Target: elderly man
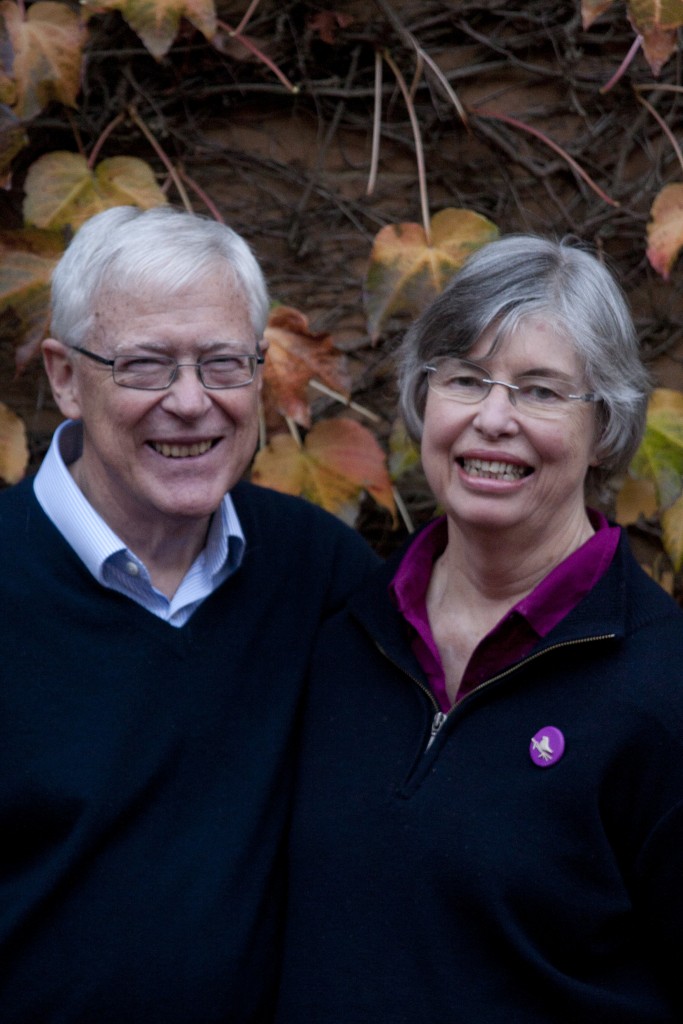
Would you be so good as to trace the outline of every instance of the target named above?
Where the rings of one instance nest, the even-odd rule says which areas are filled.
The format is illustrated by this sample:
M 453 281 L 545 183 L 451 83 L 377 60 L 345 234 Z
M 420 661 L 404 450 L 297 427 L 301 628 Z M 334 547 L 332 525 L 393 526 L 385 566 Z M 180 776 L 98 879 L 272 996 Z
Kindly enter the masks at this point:
M 244 240 L 222 224 L 165 208 L 146 211 L 123 206 L 97 215 L 81 228 L 54 272 L 52 337 L 44 342 L 45 365 L 57 404 L 65 418 L 36 477 L 0 494 L 3 576 L 0 683 L 0 1019 L 12 1024 L 244 1024 L 269 1020 L 283 907 L 282 850 L 292 780 L 295 721 L 311 644 L 321 619 L 337 607 L 376 558 L 354 532 L 310 504 L 239 481 L 255 450 L 267 294 L 260 269 Z

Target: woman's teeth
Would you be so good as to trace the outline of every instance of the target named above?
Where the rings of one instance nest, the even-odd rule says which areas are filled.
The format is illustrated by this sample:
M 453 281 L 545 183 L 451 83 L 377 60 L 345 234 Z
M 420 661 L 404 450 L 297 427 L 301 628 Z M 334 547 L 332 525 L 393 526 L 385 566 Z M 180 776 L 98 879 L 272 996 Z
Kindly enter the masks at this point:
M 478 459 L 462 459 L 462 465 L 466 473 L 471 476 L 512 481 L 520 479 L 526 475 L 528 471 L 524 466 L 501 461 L 493 461 Z

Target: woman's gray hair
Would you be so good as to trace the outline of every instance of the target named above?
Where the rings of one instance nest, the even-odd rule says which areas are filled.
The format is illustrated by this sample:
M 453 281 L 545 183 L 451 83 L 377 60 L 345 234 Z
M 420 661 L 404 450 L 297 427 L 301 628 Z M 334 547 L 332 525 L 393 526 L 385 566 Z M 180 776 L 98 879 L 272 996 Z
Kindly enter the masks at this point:
M 482 246 L 466 262 L 445 289 L 408 330 L 398 354 L 401 414 L 414 441 L 421 439 L 427 395 L 426 364 L 439 355 L 465 355 L 485 332 L 492 329 L 494 349 L 527 318 L 542 319 L 573 347 L 583 367 L 586 389 L 598 395 L 598 451 L 600 466 L 588 473 L 592 483 L 599 487 L 614 473 L 625 471 L 642 438 L 649 394 L 649 376 L 641 361 L 634 324 L 624 294 L 609 270 L 592 253 L 573 240 L 554 241 L 531 235 L 511 235 Z
M 52 276 L 52 335 L 68 346 L 84 345 L 92 328 L 97 301 L 102 291 L 138 295 L 149 290 L 175 296 L 192 284 L 218 271 L 225 274 L 226 284 L 237 284 L 243 290 L 257 341 L 262 338 L 268 318 L 269 302 L 264 276 L 251 250 L 243 238 L 227 226 L 209 218 L 162 206 L 146 210 L 130 206 L 119 206 L 97 214 L 83 224 L 59 261 Z

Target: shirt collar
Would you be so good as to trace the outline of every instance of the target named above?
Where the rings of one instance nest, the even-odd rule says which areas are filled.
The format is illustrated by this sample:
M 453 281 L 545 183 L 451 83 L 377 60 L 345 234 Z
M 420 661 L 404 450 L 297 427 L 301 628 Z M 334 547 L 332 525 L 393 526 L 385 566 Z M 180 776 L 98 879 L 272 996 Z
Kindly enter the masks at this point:
M 67 420 L 59 426 L 34 481 L 34 492 L 42 508 L 94 577 L 102 584 L 105 563 L 120 553 L 129 558 L 136 558 L 87 500 L 73 478 L 68 468 L 82 453 L 82 426 L 80 421 Z M 205 570 L 212 578 L 222 574 L 228 563 L 233 570 L 240 564 L 245 544 L 245 539 L 231 496 L 226 494 L 211 522 L 205 546 L 199 557 L 203 562 Z

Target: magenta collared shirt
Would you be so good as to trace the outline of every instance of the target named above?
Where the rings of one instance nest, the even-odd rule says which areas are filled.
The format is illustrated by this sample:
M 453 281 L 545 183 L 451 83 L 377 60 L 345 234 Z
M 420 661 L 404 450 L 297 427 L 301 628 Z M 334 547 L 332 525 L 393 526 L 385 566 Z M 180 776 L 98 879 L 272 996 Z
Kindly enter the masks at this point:
M 612 561 L 620 536 L 620 528 L 611 526 L 600 512 L 588 510 L 591 523 L 596 532 L 586 542 L 552 570 L 533 590 L 514 606 L 478 644 L 466 668 L 456 701 L 460 700 L 482 682 L 527 655 L 541 638 L 545 637 L 556 624 L 568 614 L 602 577 Z M 451 706 L 446 690 L 444 673 L 439 653 L 433 637 L 427 613 L 426 596 L 434 562 L 445 549 L 447 541 L 447 523 L 444 515 L 433 522 L 416 537 L 406 552 L 390 585 L 390 591 L 402 615 L 413 628 L 413 650 L 428 678 L 429 684 L 441 710 L 448 711 Z

